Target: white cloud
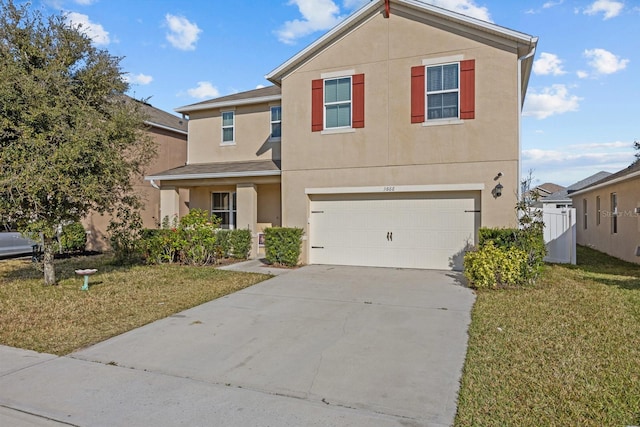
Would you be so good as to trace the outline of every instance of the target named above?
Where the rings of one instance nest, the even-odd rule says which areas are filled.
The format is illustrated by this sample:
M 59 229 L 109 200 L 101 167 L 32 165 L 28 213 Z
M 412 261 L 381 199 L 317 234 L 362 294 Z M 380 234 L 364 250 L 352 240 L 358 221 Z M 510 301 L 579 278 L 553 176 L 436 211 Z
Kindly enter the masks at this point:
M 549 1 L 545 3 L 544 3 L 542 7 L 545 9 L 554 7 L 562 4 L 564 0 L 559 0 L 557 1 Z
M 488 22 L 492 22 L 491 16 L 487 7 L 476 5 L 475 0 L 432 0 L 428 3 L 453 11 Z
M 566 73 L 562 67 L 562 60 L 559 59 L 557 55 L 549 53 L 542 52 L 539 59 L 535 60 L 533 66 L 533 73 L 540 75 L 561 75 Z
M 90 5 L 96 2 L 98 0 L 74 0 L 75 2 L 76 3 L 82 5 Z
M 209 82 L 202 81 L 198 83 L 196 88 L 192 88 L 187 90 L 188 95 L 194 98 L 200 99 L 209 98 L 215 98 L 220 96 L 219 90 Z
M 110 42 L 109 33 L 104 29 L 102 25 L 93 22 L 92 23 L 87 15 L 74 12 L 70 12 L 66 14 L 66 21 L 69 26 L 76 28 L 90 38 L 97 45 L 108 45 Z
M 133 84 L 145 85 L 149 84 L 153 81 L 153 77 L 151 76 L 140 73 L 141 74 L 133 75 L 128 75 L 124 76 L 124 80 L 128 83 Z
M 295 40 L 317 31 L 330 29 L 341 21 L 343 17 L 339 15 L 340 11 L 339 7 L 331 0 L 290 0 L 287 4 L 297 6 L 303 18 L 285 22 L 282 28 L 276 32 L 280 41 L 287 44 L 293 44 Z
M 260 84 L 259 83 L 256 87 L 256 89 L 260 89 L 265 87 L 264 85 Z
M 345 18 L 335 1 L 331 0 L 289 0 L 288 5 L 297 5 L 302 18 L 285 22 L 276 33 L 280 41 L 287 44 L 293 44 L 298 39 L 317 31 L 329 30 Z M 440 7 L 492 23 L 489 11 L 486 7 L 476 5 L 475 0 L 432 0 L 428 2 L 435 6 Z M 367 0 L 342 0 L 344 10 L 351 10 L 366 4 Z
M 618 148 L 630 148 L 634 145 L 630 142 L 616 141 L 615 142 L 593 143 L 573 144 L 568 146 L 568 148 L 575 149 L 586 150 L 607 148 L 605 149 Z
M 576 73 L 578 77 L 578 78 L 583 79 L 588 77 L 589 75 L 586 71 L 580 70 L 579 69 Z
M 588 49 L 584 51 L 584 57 L 591 59 L 588 64 L 599 74 L 611 74 L 624 69 L 629 62 L 629 59 L 622 59 L 610 52 L 604 49 L 595 48 L 597 49 Z
M 585 9 L 583 13 L 590 15 L 595 15 L 599 13 L 603 13 L 605 20 L 618 16 L 624 7 L 624 3 L 616 1 L 608 0 L 597 0 Z
M 570 95 L 566 86 L 562 84 L 555 84 L 550 87 L 546 87 L 542 91 L 538 93 L 531 91 L 526 95 L 525 106 L 523 116 L 532 116 L 538 119 L 543 119 L 556 114 L 560 114 L 573 111 L 577 111 L 579 107 L 579 102 L 583 99 L 574 95 Z
M 166 39 L 176 48 L 182 50 L 195 50 L 195 44 L 199 38 L 199 35 L 202 31 L 196 24 L 191 22 L 184 17 L 166 14 L 165 18 L 165 22 L 169 29 L 169 33 L 166 34 Z

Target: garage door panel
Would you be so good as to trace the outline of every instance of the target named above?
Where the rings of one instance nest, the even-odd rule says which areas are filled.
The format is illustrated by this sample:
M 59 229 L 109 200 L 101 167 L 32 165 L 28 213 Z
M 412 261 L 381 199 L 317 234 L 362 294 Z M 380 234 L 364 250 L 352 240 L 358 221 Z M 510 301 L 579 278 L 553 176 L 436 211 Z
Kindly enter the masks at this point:
M 447 194 L 423 193 L 419 194 L 327 196 L 327 200 L 311 200 L 310 231 L 310 262 L 314 263 L 392 267 L 441 269 L 462 268 L 460 255 L 469 244 L 473 244 L 479 222 L 479 213 L 474 213 L 479 205 L 479 193 L 455 193 Z

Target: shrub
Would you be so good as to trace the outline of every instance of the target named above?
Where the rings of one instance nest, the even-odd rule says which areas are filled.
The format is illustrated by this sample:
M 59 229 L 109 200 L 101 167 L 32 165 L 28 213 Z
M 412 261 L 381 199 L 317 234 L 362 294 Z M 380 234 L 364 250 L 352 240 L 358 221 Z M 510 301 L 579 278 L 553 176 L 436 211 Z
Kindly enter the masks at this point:
M 87 238 L 86 231 L 80 222 L 73 222 L 62 227 L 62 231 L 60 235 L 56 250 L 62 252 L 68 253 L 69 252 L 77 252 L 82 251 L 85 249 Z
M 293 266 L 297 265 L 301 250 L 303 229 L 299 228 L 272 227 L 265 229 L 265 248 L 266 258 L 269 263 L 289 266 Z
M 514 246 L 506 248 L 495 247 L 493 241 L 488 240 L 483 247 L 477 250 L 468 252 L 465 256 L 464 261 L 465 275 L 474 288 L 494 288 L 499 286 L 516 285 L 521 285 L 526 278 L 526 273 L 528 256 L 526 252 Z
M 230 238 L 231 230 L 223 229 L 216 229 L 216 242 L 214 247 L 214 251 L 216 260 L 229 257 L 231 252 L 230 245 Z
M 240 259 L 246 259 L 248 258 L 252 243 L 252 234 L 250 230 L 246 229 L 238 229 L 232 230 L 229 234 L 229 240 L 228 240 L 230 249 L 229 253 L 233 258 Z
M 114 264 L 126 264 L 139 261 L 141 255 L 140 236 L 142 228 L 142 220 L 138 210 L 135 206 L 125 205 L 119 207 L 116 212 L 116 216 L 111 220 L 107 230 L 110 236 L 110 241 L 114 254 Z
M 216 235 L 215 231 L 218 227 L 220 220 L 216 217 L 212 217 L 208 212 L 198 209 L 194 209 L 184 216 L 180 222 L 179 231 L 180 239 L 179 248 L 182 262 L 186 264 L 197 265 L 205 265 L 211 263 L 215 260 L 215 249 Z
M 173 228 L 171 229 L 155 229 L 157 230 L 147 229 L 143 230 L 141 245 L 143 249 L 147 263 L 152 264 L 172 263 L 178 261 L 178 254 L 180 250 L 180 237 L 177 229 Z

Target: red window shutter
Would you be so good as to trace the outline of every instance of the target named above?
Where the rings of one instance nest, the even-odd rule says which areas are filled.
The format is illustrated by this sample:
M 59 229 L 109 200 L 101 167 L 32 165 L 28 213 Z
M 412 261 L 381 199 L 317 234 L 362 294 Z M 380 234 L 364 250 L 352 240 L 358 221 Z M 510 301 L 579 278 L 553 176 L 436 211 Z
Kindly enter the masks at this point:
M 425 66 L 416 66 L 411 68 L 411 123 L 422 123 L 425 119 Z
M 365 96 L 364 89 L 364 74 L 357 74 L 352 76 L 352 92 L 353 96 L 352 123 L 352 128 L 364 128 L 364 100 Z
M 324 118 L 323 114 L 324 110 L 323 93 L 323 79 L 312 80 L 312 89 L 311 124 L 312 132 L 318 131 L 322 131 L 324 126 Z
M 460 119 L 475 119 L 475 59 L 470 60 L 464 60 L 460 62 Z

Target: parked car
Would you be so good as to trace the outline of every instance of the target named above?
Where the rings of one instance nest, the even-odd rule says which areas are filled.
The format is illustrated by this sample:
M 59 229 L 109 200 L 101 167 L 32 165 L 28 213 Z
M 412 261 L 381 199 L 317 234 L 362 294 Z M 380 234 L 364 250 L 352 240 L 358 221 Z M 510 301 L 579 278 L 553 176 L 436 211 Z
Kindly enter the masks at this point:
M 5 257 L 23 255 L 31 255 L 33 252 L 33 246 L 38 244 L 37 242 L 25 237 L 20 233 L 10 227 L 5 225 L 0 227 L 3 231 L 0 231 L 0 257 Z

